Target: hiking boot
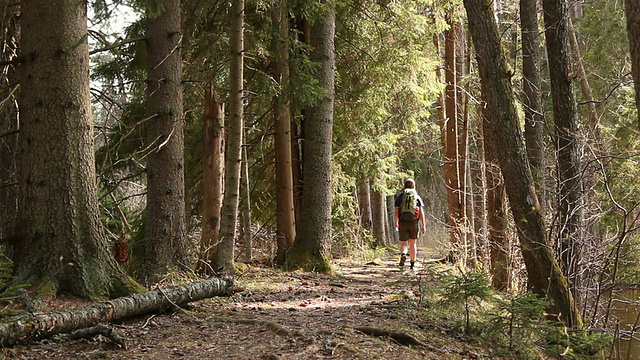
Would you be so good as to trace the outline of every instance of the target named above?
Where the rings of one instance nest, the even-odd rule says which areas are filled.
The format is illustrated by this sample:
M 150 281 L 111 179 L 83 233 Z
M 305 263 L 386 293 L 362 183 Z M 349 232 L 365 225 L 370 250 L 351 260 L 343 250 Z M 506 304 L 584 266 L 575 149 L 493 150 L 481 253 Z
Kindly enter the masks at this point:
M 402 267 L 405 265 L 406 259 L 406 254 L 402 253 L 404 254 L 401 254 L 401 256 L 399 266 Z
M 413 270 L 414 270 L 414 267 L 415 263 L 416 262 L 412 261 L 410 263 L 410 269 Z

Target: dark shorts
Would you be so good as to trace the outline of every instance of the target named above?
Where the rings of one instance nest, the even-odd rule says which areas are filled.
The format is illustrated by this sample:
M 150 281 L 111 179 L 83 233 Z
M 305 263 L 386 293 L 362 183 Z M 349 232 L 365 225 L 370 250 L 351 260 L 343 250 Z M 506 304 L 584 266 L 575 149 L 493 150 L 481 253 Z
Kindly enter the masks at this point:
M 399 241 L 406 241 L 410 239 L 417 239 L 419 226 L 419 222 L 416 220 L 409 221 L 405 221 L 399 220 Z

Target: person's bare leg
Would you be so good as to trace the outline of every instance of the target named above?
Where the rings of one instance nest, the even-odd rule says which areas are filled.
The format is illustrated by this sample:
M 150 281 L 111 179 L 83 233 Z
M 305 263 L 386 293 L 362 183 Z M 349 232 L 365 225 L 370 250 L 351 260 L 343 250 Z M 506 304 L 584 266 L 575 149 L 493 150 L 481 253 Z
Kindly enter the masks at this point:
M 411 268 L 415 267 L 414 266 L 415 261 L 417 257 L 417 243 L 416 239 L 408 239 L 408 244 L 410 259 Z
M 416 239 L 409 239 L 408 242 L 409 253 L 410 257 L 410 261 L 413 262 L 416 260 L 417 256 L 417 243 Z
M 401 255 L 400 266 L 404 266 L 404 262 L 406 261 L 406 254 L 408 253 L 409 241 L 401 241 L 401 247 L 400 245 Z
M 400 249 L 402 254 L 406 254 L 410 253 L 408 251 L 409 245 L 409 241 L 401 241 L 401 244 Z

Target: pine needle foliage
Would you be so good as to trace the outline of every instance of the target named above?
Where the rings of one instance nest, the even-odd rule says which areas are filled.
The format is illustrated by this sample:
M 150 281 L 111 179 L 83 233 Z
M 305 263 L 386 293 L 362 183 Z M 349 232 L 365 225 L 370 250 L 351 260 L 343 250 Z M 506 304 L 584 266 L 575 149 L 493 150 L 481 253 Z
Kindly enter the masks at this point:
M 547 300 L 543 299 L 532 293 L 528 292 L 514 296 L 506 295 L 503 297 L 494 297 L 495 305 L 487 312 L 487 316 L 489 324 L 488 330 L 492 338 L 510 351 L 524 356 L 528 351 L 527 343 L 523 343 L 522 339 L 540 339 L 543 333 L 548 330 L 548 326 L 545 320 L 545 310 L 551 303 Z
M 447 272 L 443 273 L 441 277 L 442 286 L 441 291 L 441 304 L 449 306 L 454 305 L 463 305 L 464 333 L 469 334 L 471 329 L 470 325 L 473 313 L 472 306 L 481 304 L 481 302 L 489 298 L 492 292 L 492 288 L 488 277 L 484 272 L 472 271 L 470 272 L 464 272 L 458 275 Z

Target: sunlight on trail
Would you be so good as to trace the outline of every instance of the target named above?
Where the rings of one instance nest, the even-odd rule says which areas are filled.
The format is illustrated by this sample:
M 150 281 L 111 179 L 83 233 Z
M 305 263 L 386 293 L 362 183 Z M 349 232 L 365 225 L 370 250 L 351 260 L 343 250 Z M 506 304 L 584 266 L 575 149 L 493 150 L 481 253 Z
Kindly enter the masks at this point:
M 336 264 L 336 276 L 302 273 L 279 273 L 259 277 L 262 279 L 253 279 L 254 284 L 258 283 L 263 284 L 244 296 L 239 293 L 233 307 L 239 310 L 255 309 L 253 310 L 284 309 L 292 312 L 299 311 L 319 310 L 331 311 L 331 309 L 349 307 L 365 307 L 372 304 L 378 305 L 397 301 L 399 295 L 414 297 L 411 287 L 411 283 L 416 281 L 416 276 L 420 273 L 421 265 L 414 271 L 399 269 L 395 264 L 396 260 L 390 257 L 384 260 L 379 259 L 365 264 L 341 263 Z M 261 301 L 256 301 L 256 292 L 260 292 L 264 296 L 258 297 Z

